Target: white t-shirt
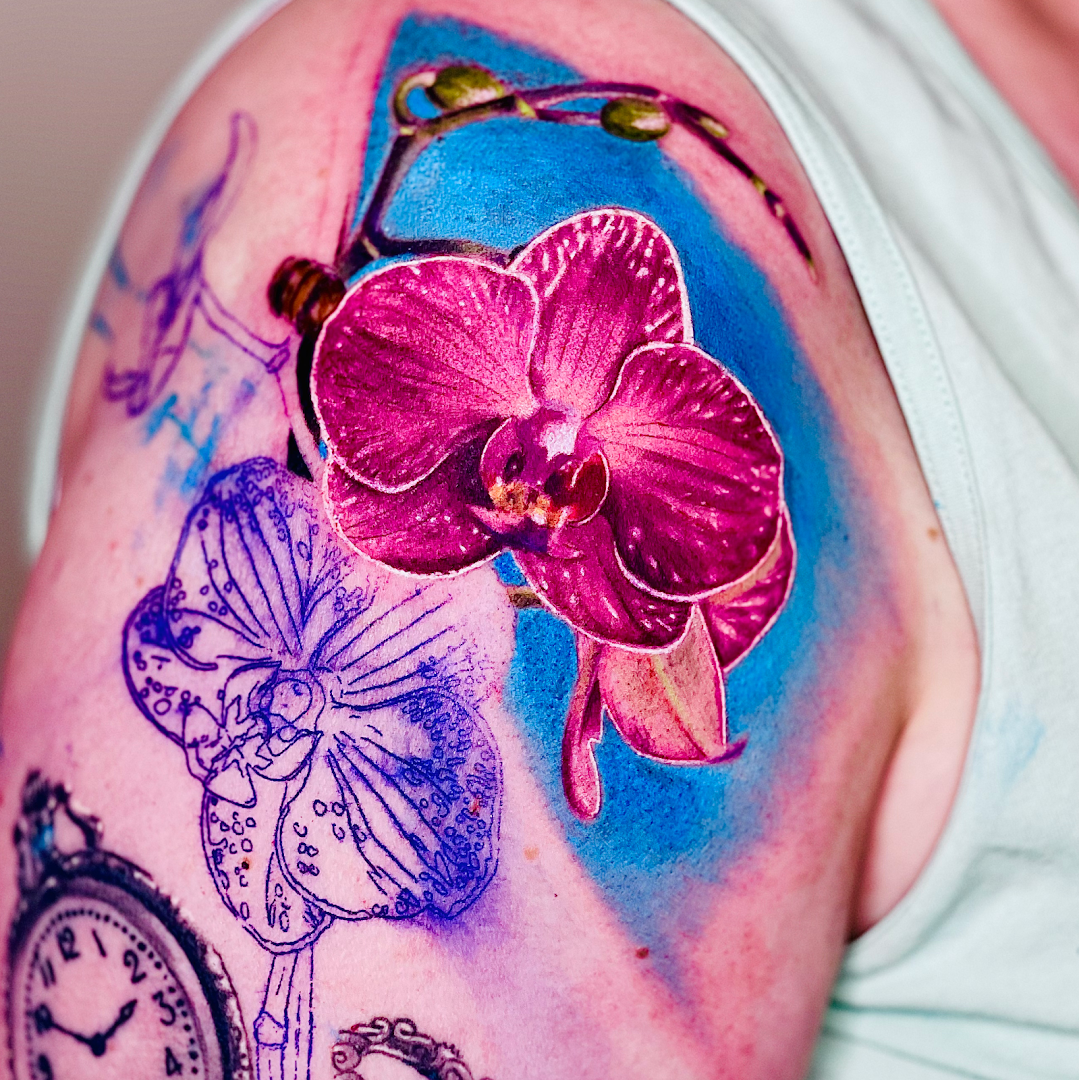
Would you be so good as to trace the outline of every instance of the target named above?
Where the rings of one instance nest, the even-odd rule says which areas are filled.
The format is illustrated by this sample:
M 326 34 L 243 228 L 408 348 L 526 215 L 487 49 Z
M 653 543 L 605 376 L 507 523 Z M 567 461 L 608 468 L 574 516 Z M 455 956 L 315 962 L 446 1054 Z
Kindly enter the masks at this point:
M 973 609 L 984 664 L 978 711 L 963 779 L 946 830 L 926 870 L 893 912 L 849 948 L 828 1014 L 812 1074 L 816 1080 L 927 1080 L 958 1076 L 1012 1080 L 1079 1076 L 1079 662 L 1079 273 L 1079 209 L 1047 157 L 971 62 L 927 0 L 675 0 L 739 63 L 772 107 L 803 163 L 845 252 L 906 419 Z
M 1071 655 L 1079 636 L 1079 209 L 1042 151 L 965 54 L 926 0 L 671 0 L 731 54 L 768 102 L 798 153 L 843 249 L 895 388 L 973 611 L 984 663 L 979 707 L 964 776 L 947 828 L 928 867 L 895 910 L 848 949 L 811 1075 L 818 1080 L 930 1080 L 956 1076 L 1012 1080 L 1079 1076 L 1079 666 Z M 284 0 L 256 0 L 226 27 L 183 77 L 135 156 L 79 290 L 60 349 L 36 457 L 29 518 L 30 543 L 39 546 L 47 523 L 66 390 L 98 282 L 139 179 L 172 118 L 203 77 L 235 42 Z

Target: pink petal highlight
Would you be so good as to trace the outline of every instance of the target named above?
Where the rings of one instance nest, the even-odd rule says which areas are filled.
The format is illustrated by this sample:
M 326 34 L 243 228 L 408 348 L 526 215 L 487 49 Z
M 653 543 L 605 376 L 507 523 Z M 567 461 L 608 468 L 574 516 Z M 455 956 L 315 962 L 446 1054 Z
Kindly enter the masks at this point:
M 443 460 L 482 431 L 488 435 L 500 418 L 532 413 L 534 406 L 527 376 L 528 358 L 535 330 L 538 306 L 532 286 L 521 277 L 482 262 L 459 257 L 436 257 L 392 265 L 359 281 L 323 328 L 313 366 L 312 393 L 328 444 L 346 472 L 370 487 L 385 491 L 401 491 L 429 475 Z
M 601 513 L 586 524 L 565 527 L 554 534 L 556 556 L 520 550 L 516 554 L 516 559 L 533 588 L 545 603 L 576 629 L 600 642 L 633 648 L 664 649 L 676 643 L 684 632 L 691 614 L 690 605 L 657 597 L 636 586 L 624 573 L 616 558 L 610 527 Z
M 678 257 L 668 238 L 655 223 L 640 215 L 623 209 L 602 209 L 579 214 L 559 223 L 532 241 L 512 263 L 510 268 L 531 280 L 539 297 L 540 313 L 531 371 L 532 384 L 537 397 L 551 405 L 589 415 L 608 398 L 622 360 L 636 347 L 651 341 L 680 342 L 690 335 L 690 317 Z
M 602 739 L 602 704 L 596 670 L 596 661 L 600 648 L 588 638 L 578 635 L 577 642 L 578 664 L 578 676 L 567 714 L 562 747 L 562 772 L 563 788 L 570 806 L 577 817 L 586 822 L 593 821 L 598 816 L 602 803 L 602 784 L 593 747 Z
M 772 626 L 783 609 L 792 587 L 796 560 L 796 550 L 789 515 L 784 511 L 782 527 L 775 548 L 762 562 L 761 566 L 735 595 L 725 592 L 703 602 L 701 608 L 722 668 L 727 671 L 746 655 Z
M 330 461 L 325 475 L 327 506 L 336 528 L 357 551 L 396 570 L 417 574 L 450 574 L 476 564 L 496 553 L 503 546 L 479 522 L 464 498 L 478 479 L 476 468 L 479 447 L 474 444 L 445 461 L 433 473 L 405 492 L 389 494 L 372 489 L 350 477 L 335 459 Z
M 601 652 L 598 667 L 602 700 L 619 734 L 637 753 L 668 763 L 697 764 L 715 763 L 740 755 L 745 741 L 732 745 L 728 742 L 723 677 L 702 616 L 696 608 L 684 639 L 668 653 L 634 653 L 605 646 Z
M 644 346 L 626 359 L 610 401 L 585 422 L 583 431 L 601 446 L 611 469 L 611 489 L 602 513 L 611 521 L 619 556 L 630 575 L 661 596 L 688 601 L 698 599 L 743 577 L 760 562 L 778 534 L 782 496 L 782 454 L 751 395 L 722 366 L 693 345 L 677 344 Z

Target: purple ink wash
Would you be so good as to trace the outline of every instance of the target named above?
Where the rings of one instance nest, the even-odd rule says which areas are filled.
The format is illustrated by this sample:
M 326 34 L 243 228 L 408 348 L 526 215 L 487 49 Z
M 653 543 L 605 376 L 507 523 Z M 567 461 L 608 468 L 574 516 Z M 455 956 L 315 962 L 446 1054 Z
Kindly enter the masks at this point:
M 677 254 L 660 228 L 640 214 L 618 208 L 578 214 L 537 236 L 504 270 L 479 259 L 438 256 L 390 266 L 359 281 L 324 327 L 313 369 L 313 395 L 330 451 L 325 493 L 337 528 L 358 551 L 396 570 L 420 575 L 457 573 L 510 548 L 543 602 L 576 629 L 599 642 L 630 649 L 670 650 L 686 632 L 694 604 L 749 578 L 774 546 L 784 518 L 781 449 L 751 396 L 724 367 L 691 344 L 690 315 Z
M 257 130 L 252 116 L 238 111 L 231 116 L 229 150 L 222 170 L 184 215 L 168 272 L 154 282 L 146 295 L 138 360 L 133 367 L 119 371 L 110 364 L 104 374 L 103 394 L 110 401 L 123 401 L 129 417 L 139 416 L 160 395 L 187 348 L 196 316 L 200 315 L 207 325 L 237 348 L 262 363 L 268 372 L 275 373 L 290 359 L 289 340 L 274 343 L 263 339 L 227 310 L 206 279 L 203 268 L 206 246 L 231 211 L 255 152 Z M 115 255 L 114 265 L 123 265 Z
M 334 920 L 410 919 L 425 913 L 449 920 L 468 908 L 491 882 L 497 867 L 502 778 L 498 749 L 478 707 L 487 696 L 489 673 L 468 616 L 443 583 L 422 583 L 380 573 L 341 547 L 322 509 L 317 489 L 268 459 L 254 459 L 214 476 L 187 520 L 166 583 L 152 590 L 131 613 L 124 630 L 123 665 L 130 693 L 146 717 L 184 751 L 187 769 L 205 788 L 200 828 L 209 871 L 225 906 L 274 960 L 263 1009 L 255 1025 L 256 1041 L 271 1059 L 295 1044 L 286 1031 L 299 996 L 310 995 L 310 948 Z

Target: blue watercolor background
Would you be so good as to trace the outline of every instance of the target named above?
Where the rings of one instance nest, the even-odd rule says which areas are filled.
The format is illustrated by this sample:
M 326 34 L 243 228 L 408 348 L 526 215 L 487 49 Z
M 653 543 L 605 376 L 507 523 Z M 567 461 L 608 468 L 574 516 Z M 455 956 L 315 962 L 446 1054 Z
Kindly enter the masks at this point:
M 705 768 L 665 766 L 639 757 L 608 726 L 596 753 L 606 793 L 602 814 L 594 824 L 584 825 L 570 813 L 560 786 L 561 734 L 576 667 L 572 633 L 547 612 L 532 610 L 519 613 L 516 647 L 506 697 L 525 737 L 532 765 L 577 855 L 662 970 L 670 936 L 693 930 L 693 882 L 720 880 L 732 857 L 761 836 L 767 824 L 778 769 L 793 765 L 819 714 L 817 675 L 858 604 L 858 564 L 869 552 L 868 537 L 857 532 L 856 494 L 827 401 L 791 336 L 769 283 L 746 254 L 732 244 L 695 193 L 690 179 L 654 144 L 633 144 L 593 129 L 507 118 L 484 121 L 448 135 L 424 152 L 402 185 L 384 220 L 387 231 L 397 237 L 466 237 L 511 250 L 547 227 L 585 208 L 619 205 L 647 213 L 667 232 L 682 259 L 697 344 L 729 367 L 751 389 L 774 428 L 786 455 L 786 489 L 800 557 L 792 596 L 775 627 L 729 676 L 728 707 L 732 733 L 750 736 L 746 752 L 735 763 Z M 573 69 L 488 32 L 453 20 L 412 17 L 401 23 L 379 85 L 365 158 L 358 221 L 392 140 L 389 99 L 398 81 L 419 67 L 448 62 L 477 62 L 518 88 L 581 80 Z M 509 555 L 496 564 L 505 581 L 524 581 Z

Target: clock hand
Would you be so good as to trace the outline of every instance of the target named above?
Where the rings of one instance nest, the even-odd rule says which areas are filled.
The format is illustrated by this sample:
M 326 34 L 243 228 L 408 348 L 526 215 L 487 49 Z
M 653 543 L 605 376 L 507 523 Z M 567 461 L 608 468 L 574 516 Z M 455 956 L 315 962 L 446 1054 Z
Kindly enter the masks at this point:
M 108 1041 L 122 1025 L 128 1021 L 134 1013 L 137 1003 L 137 999 L 132 999 L 122 1006 L 116 1019 L 113 1023 L 105 1032 L 97 1033 L 88 1040 L 91 1051 L 95 1057 L 103 1056 L 106 1051 Z
M 132 999 L 122 1006 L 116 1020 L 103 1034 L 103 1039 L 108 1040 L 115 1033 L 118 1028 L 131 1019 L 137 1005 L 137 999 Z
M 56 1022 L 46 1004 L 42 1003 L 34 1010 L 33 1017 L 36 1029 L 40 1034 L 52 1030 L 56 1030 L 85 1045 L 93 1047 L 93 1039 L 68 1029 Z

